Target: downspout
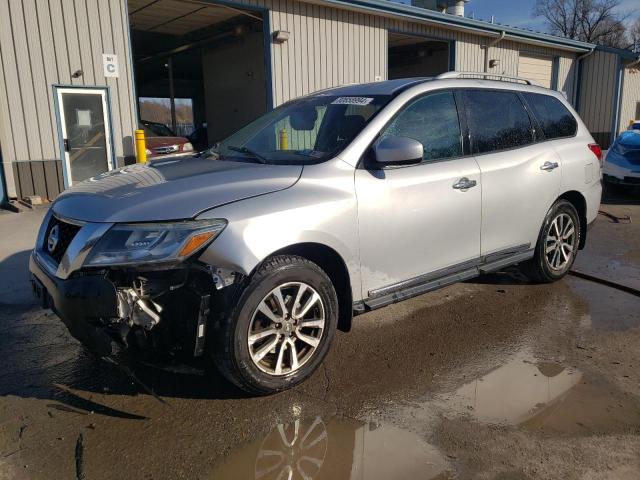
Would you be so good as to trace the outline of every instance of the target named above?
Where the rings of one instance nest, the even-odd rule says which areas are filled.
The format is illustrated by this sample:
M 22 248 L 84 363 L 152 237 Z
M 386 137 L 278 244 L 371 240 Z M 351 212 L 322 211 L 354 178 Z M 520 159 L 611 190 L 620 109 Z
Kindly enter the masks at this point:
M 496 38 L 491 41 L 486 45 L 485 50 L 484 73 L 488 73 L 489 65 L 489 52 L 490 48 L 496 45 L 505 38 L 506 32 L 502 31 L 499 37 Z
M 575 63 L 574 83 L 573 88 L 573 104 L 577 112 L 578 111 L 579 103 L 579 95 L 581 75 L 581 64 L 582 60 L 593 54 L 595 51 L 596 47 L 593 47 L 590 51 L 576 58 Z

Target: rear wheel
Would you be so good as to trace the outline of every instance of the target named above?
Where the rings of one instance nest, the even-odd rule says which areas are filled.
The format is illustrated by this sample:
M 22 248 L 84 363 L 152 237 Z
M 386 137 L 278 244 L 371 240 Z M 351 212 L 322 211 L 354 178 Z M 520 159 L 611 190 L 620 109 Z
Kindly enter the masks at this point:
M 553 282 L 565 276 L 572 266 L 578 251 L 580 242 L 580 219 L 575 207 L 569 202 L 565 200 L 559 200 L 551 207 L 542 225 L 536 245 L 534 258 L 523 265 L 523 270 L 532 280 L 543 283 Z
M 319 266 L 301 257 L 293 256 L 275 256 L 265 262 L 251 278 L 234 308 L 217 329 L 214 361 L 225 377 L 242 389 L 253 394 L 266 394 L 292 387 L 310 376 L 327 354 L 337 326 L 338 310 L 337 295 L 329 278 Z

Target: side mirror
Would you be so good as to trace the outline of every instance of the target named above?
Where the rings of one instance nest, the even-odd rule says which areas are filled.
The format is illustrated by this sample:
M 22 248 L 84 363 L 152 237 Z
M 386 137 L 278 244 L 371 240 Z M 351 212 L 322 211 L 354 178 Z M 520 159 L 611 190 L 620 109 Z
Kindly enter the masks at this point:
M 376 163 L 391 165 L 407 165 L 416 164 L 422 162 L 424 153 L 424 148 L 422 144 L 414 139 L 406 137 L 386 137 L 375 143 L 373 147 L 373 151 Z

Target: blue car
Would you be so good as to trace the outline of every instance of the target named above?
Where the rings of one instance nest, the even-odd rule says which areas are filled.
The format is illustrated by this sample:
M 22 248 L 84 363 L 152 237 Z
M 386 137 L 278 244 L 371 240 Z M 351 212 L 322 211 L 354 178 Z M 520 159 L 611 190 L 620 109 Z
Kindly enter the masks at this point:
M 604 180 L 612 184 L 636 186 L 640 185 L 640 130 L 629 130 L 622 133 L 616 140 L 609 150 L 604 165 Z

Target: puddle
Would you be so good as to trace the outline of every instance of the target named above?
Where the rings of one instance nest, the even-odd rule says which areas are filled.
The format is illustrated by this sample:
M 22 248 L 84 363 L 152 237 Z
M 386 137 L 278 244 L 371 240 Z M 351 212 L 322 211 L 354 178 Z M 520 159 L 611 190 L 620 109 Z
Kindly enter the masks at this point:
M 445 410 L 453 410 L 459 413 L 471 415 L 481 422 L 500 424 L 519 424 L 534 416 L 543 409 L 547 408 L 564 395 L 582 379 L 581 373 L 554 363 L 538 362 L 532 354 L 524 350 L 508 359 L 505 364 L 494 369 L 485 375 L 463 385 L 453 393 L 445 396 L 437 401 Z
M 587 317 L 591 320 L 585 325 L 598 330 L 619 331 L 640 326 L 640 298 L 625 292 L 577 278 L 570 277 L 566 279 L 571 290 L 588 305 Z
M 321 480 L 338 479 L 363 480 L 443 479 L 447 478 L 448 462 L 437 449 L 412 433 L 386 425 L 365 423 L 350 419 L 335 417 L 325 420 L 319 417 L 296 420 L 287 424 L 279 424 L 263 437 L 238 447 L 222 460 L 213 473 L 213 479 L 238 478 L 260 480 Z
M 471 417 L 483 423 L 507 425 L 517 425 L 523 428 L 570 434 L 583 434 L 617 432 L 635 432 L 640 426 L 640 403 L 632 397 L 620 393 L 616 388 L 604 381 L 595 382 L 588 379 L 579 371 L 556 363 L 539 361 L 525 349 L 508 358 L 506 362 L 483 376 L 463 385 L 453 392 L 439 397 L 434 403 L 440 409 L 465 417 Z

